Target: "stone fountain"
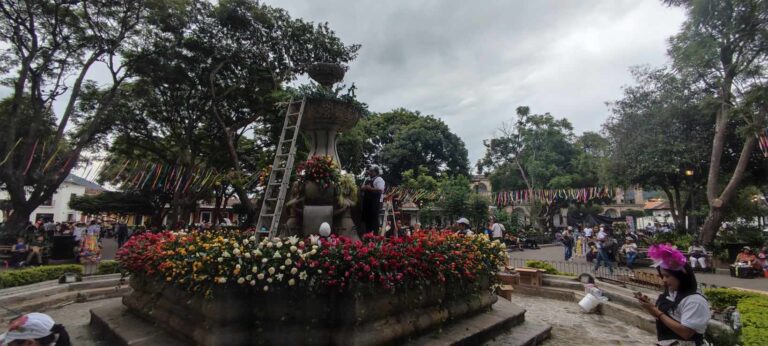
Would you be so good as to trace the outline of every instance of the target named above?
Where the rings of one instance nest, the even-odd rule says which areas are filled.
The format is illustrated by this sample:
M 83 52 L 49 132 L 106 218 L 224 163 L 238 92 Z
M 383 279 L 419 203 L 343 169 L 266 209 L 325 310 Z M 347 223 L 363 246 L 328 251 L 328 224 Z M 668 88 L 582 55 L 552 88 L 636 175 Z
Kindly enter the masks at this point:
M 351 191 L 337 191 L 333 188 L 324 188 L 312 182 L 308 182 L 302 186 L 294 186 L 291 198 L 286 204 L 289 216 L 286 225 L 286 232 L 290 234 L 300 233 L 304 235 L 316 234 L 321 224 L 325 222 L 331 225 L 334 233 L 356 239 L 357 235 L 353 228 L 351 211 L 355 204 L 354 198 L 337 198 L 339 192 L 343 196 Z M 334 98 L 317 98 L 307 97 L 305 105 L 300 130 L 308 141 L 309 157 L 318 156 L 330 156 L 340 168 L 341 164 L 336 148 L 336 144 L 340 133 L 355 126 L 361 116 L 361 110 L 354 103 Z M 330 93 L 334 85 L 343 79 L 345 70 L 341 65 L 328 63 L 316 63 L 308 69 L 309 76 Z

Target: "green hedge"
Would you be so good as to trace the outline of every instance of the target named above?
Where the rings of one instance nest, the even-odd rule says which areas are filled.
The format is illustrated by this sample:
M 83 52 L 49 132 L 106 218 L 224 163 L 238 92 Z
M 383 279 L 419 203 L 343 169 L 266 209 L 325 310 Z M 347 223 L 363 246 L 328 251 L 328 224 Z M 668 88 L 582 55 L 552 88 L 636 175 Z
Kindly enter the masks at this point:
M 111 274 L 118 273 L 120 272 L 119 263 L 118 261 L 112 260 L 102 260 L 99 264 L 97 270 L 97 275 Z
M 53 280 L 57 279 L 65 273 L 72 272 L 82 274 L 83 270 L 83 266 L 76 264 L 68 264 L 64 265 L 55 265 L 43 266 L 31 268 L 5 271 L 0 273 L 0 288 L 6 288 L 32 284 L 44 281 Z
M 758 346 L 768 345 L 768 320 L 765 319 L 765 312 L 768 311 L 768 295 L 753 292 L 724 288 L 717 288 L 713 289 L 706 289 L 704 293 L 713 309 L 723 309 L 729 306 L 736 306 L 741 315 L 742 328 L 740 338 L 743 346 Z
M 744 346 L 761 346 L 768 345 L 768 320 L 765 315 L 768 310 L 768 296 L 764 295 L 754 297 L 746 298 L 740 301 L 737 308 L 741 315 L 742 325 L 741 340 Z
M 530 268 L 534 268 L 543 270 L 545 273 L 550 274 L 556 275 L 561 274 L 555 267 L 548 263 L 543 261 L 533 260 L 529 260 L 525 262 L 525 266 Z
M 738 306 L 739 302 L 746 298 L 763 296 L 757 293 L 746 291 L 727 288 L 710 288 L 704 290 L 704 294 L 709 302 L 712 309 L 718 310 L 722 310 L 730 306 Z

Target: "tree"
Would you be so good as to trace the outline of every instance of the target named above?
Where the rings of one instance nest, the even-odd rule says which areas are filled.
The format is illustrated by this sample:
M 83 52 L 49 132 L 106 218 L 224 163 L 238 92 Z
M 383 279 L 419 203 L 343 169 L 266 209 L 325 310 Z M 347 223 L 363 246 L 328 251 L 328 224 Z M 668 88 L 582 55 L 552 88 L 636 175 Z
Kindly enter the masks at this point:
M 97 195 L 89 196 L 91 195 L 76 196 L 71 199 L 69 203 L 70 208 L 89 214 L 113 213 L 120 214 L 128 214 L 151 215 L 151 222 L 152 226 L 159 226 L 164 216 L 163 210 L 163 206 L 171 200 L 169 195 L 162 195 L 144 192 L 117 192 L 107 191 Z
M 489 219 L 489 209 L 490 201 L 488 197 L 475 193 L 471 193 L 468 197 L 466 215 L 475 229 L 479 234 L 487 226 Z
M 227 195 L 238 194 L 241 206 L 247 211 L 246 226 L 254 223 L 257 205 L 251 200 L 254 190 L 245 184 L 271 161 L 271 153 L 277 140 L 282 122 L 282 114 L 277 104 L 287 97 L 281 86 L 303 72 L 314 62 L 347 63 L 354 58 L 359 45 L 345 46 L 325 24 L 318 25 L 291 18 L 286 11 L 260 4 L 253 0 L 225 0 L 214 4 L 200 0 L 172 15 L 159 17 L 153 31 L 148 32 L 141 46 L 126 55 L 133 64 L 138 79 L 123 90 L 124 96 L 114 110 L 120 117 L 117 143 L 128 143 L 119 147 L 133 151 L 138 150 L 165 163 L 192 169 L 199 166 L 212 167 L 228 173 L 224 184 L 202 194 L 176 192 L 173 205 L 176 211 L 170 221 L 177 219 L 186 220 L 196 201 L 213 192 L 217 201 L 225 201 Z
M 513 124 L 502 124 L 500 129 L 501 135 L 484 142 L 487 154 L 476 164 L 479 170 L 484 171 L 488 168 L 489 178 L 496 191 L 530 189 L 592 187 L 598 184 L 607 153 L 606 140 L 596 133 L 588 132 L 579 137 L 575 136 L 571 124 L 565 119 L 557 119 L 549 113 L 541 114 L 531 114 L 529 107 L 517 107 L 517 118 Z M 550 205 L 542 201 L 532 201 L 531 208 L 538 227 L 543 228 L 551 224 L 552 216 L 559 211 L 560 205 Z
M 339 142 L 339 154 L 345 169 L 355 172 L 361 172 L 366 165 L 377 164 L 384 168 L 383 176 L 389 185 L 399 185 L 403 179 L 403 172 L 421 167 L 426 168 L 430 175 L 437 177 L 448 175 L 468 174 L 468 153 L 462 140 L 452 132 L 443 121 L 432 116 L 424 116 L 417 112 L 406 110 L 401 108 L 386 113 L 372 114 L 362 120 L 351 130 L 341 136 Z
M 669 52 L 676 69 L 714 90 L 716 94 L 711 100 L 716 106 L 714 125 L 706 188 L 706 195 L 709 208 L 709 213 L 702 230 L 701 239 L 708 245 L 714 240 L 724 215 L 724 210 L 733 199 L 743 178 L 756 143 L 755 133 L 765 126 L 768 113 L 765 67 L 768 50 L 768 2 L 755 0 L 702 1 L 680 0 L 666 0 L 667 4 L 685 8 L 688 16 L 680 33 L 672 37 Z M 729 124 L 734 120 L 738 121 L 740 147 L 737 164 L 733 169 L 725 171 L 720 166 L 726 152 L 726 146 Z
M 471 191 L 469 179 L 464 176 L 456 176 L 442 179 L 440 183 L 440 198 L 437 204 L 450 219 L 451 220 L 455 220 L 459 217 L 463 217 L 467 211 L 468 207 L 468 198 L 470 195 Z
M 689 192 L 699 190 L 705 181 L 704 174 L 694 174 L 703 171 L 708 164 L 709 142 L 713 133 L 711 126 L 714 111 L 703 102 L 707 91 L 665 68 L 636 67 L 631 70 L 638 84 L 624 88 L 624 97 L 610 104 L 612 114 L 603 127 L 610 140 L 611 155 L 608 170 L 611 181 L 622 186 L 636 185 L 663 190 L 670 204 L 671 214 L 678 229 L 684 229 L 688 211 L 693 200 Z M 694 172 L 693 176 L 685 176 L 686 171 Z
M 109 128 L 108 109 L 117 94 L 118 89 L 129 76 L 118 57 L 131 42 L 147 13 L 145 1 L 62 1 L 40 0 L 36 1 L 0 1 L 0 41 L 3 47 L 0 53 L 0 73 L 7 75 L 6 83 L 12 90 L 12 96 L 3 103 L 0 113 L 0 153 L 10 154 L 9 158 L 0 168 L 0 181 L 10 196 L 10 202 L 14 211 L 4 225 L 4 230 L 20 230 L 27 221 L 31 212 L 49 198 L 77 164 L 81 152 L 90 148 Z M 103 65 L 110 76 L 110 81 L 99 86 L 85 77 L 98 65 Z M 56 100 L 66 105 L 61 114 L 53 114 L 52 107 Z

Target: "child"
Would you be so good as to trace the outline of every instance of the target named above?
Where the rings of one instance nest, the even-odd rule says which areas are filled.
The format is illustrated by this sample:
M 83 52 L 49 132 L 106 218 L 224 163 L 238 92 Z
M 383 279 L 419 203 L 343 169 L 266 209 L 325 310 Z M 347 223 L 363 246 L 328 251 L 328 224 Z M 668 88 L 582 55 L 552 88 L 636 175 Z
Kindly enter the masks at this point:
M 586 258 L 589 263 L 592 263 L 595 258 L 597 257 L 598 249 L 596 244 L 592 241 L 591 240 L 588 244 L 588 251 L 586 255 Z
M 14 245 L 12 250 L 13 256 L 12 265 L 20 267 L 24 265 L 24 261 L 26 257 L 26 254 L 29 250 L 27 246 L 23 237 L 19 237 L 16 244 Z

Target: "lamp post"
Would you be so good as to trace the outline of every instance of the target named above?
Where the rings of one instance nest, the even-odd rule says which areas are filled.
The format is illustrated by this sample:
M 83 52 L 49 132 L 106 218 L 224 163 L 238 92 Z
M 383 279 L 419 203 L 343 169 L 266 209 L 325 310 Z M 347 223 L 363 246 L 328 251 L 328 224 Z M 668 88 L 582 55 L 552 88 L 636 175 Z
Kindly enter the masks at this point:
M 694 189 L 693 188 L 693 177 L 695 173 L 693 169 L 686 169 L 684 172 L 689 181 L 689 195 L 691 202 L 691 210 L 689 215 L 690 221 L 689 226 L 694 233 L 697 229 L 696 221 L 696 217 L 693 215 L 695 210 L 695 199 L 693 193 Z

